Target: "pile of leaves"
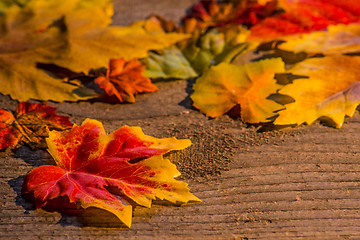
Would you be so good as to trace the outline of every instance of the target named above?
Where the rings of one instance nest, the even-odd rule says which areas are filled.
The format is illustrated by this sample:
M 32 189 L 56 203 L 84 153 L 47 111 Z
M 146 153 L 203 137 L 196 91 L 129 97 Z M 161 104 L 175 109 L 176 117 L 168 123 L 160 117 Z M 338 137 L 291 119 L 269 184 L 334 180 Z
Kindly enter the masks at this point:
M 151 80 L 196 79 L 191 97 L 193 106 L 210 117 L 216 117 L 226 113 L 234 107 L 241 108 L 239 115 L 244 122 L 254 124 L 271 124 L 283 126 L 309 124 L 320 118 L 325 119 L 331 125 L 341 128 L 345 116 L 352 116 L 358 104 L 356 89 L 360 36 L 360 3 L 352 1 L 324 0 L 243 0 L 218 3 L 214 0 L 203 0 L 194 5 L 178 26 L 173 22 L 154 15 L 145 20 L 135 22 L 127 26 L 110 25 L 113 8 L 111 0 L 87 1 L 24 0 L 23 2 L 7 1 L 1 5 L 0 54 L 0 78 L 2 82 L 0 92 L 20 101 L 31 99 L 60 101 L 74 101 L 92 99 L 121 103 L 126 102 L 134 103 L 136 94 L 158 90 Z
M 189 192 L 187 184 L 173 179 L 181 174 L 169 160 L 163 158 L 163 154 L 172 150 L 180 150 L 190 146 L 191 141 L 172 138 L 158 139 L 145 135 L 140 128 L 125 126 L 108 135 L 99 121 L 86 119 L 81 126 L 73 125 L 66 116 L 57 115 L 54 108 L 44 104 L 23 102 L 30 99 L 61 102 L 66 101 L 93 100 L 117 103 L 134 103 L 136 94 L 158 91 L 152 80 L 195 79 L 191 96 L 193 106 L 208 116 L 214 118 L 229 112 L 236 113 L 244 123 L 277 126 L 293 126 L 312 123 L 318 119 L 324 120 L 330 125 L 340 128 L 346 116 L 351 117 L 360 103 L 360 83 L 358 78 L 360 71 L 360 1 L 320 0 L 243 0 L 218 3 L 214 0 L 203 0 L 194 5 L 179 25 L 155 15 L 127 26 L 110 25 L 114 7 L 110 0 L 7 0 L 0 2 L 0 92 L 20 102 L 15 113 L 0 108 L 0 151 L 13 150 L 26 143 L 33 149 L 47 148 L 56 162 L 56 166 L 49 165 L 36 168 L 27 175 L 23 184 L 22 194 L 43 209 L 62 211 L 81 208 L 96 207 L 114 213 L 127 227 L 131 226 L 132 206 L 138 205 L 150 207 L 153 199 L 164 199 L 176 204 L 201 201 Z
M 75 101 L 94 98 L 115 102 L 135 102 L 135 94 L 156 91 L 157 87 L 143 73 L 146 67 L 137 59 L 147 57 L 149 49 L 162 49 L 170 46 L 180 40 L 188 38 L 188 34 L 176 33 L 165 33 L 153 34 L 137 23 L 127 27 L 121 26 L 110 26 L 113 9 L 111 1 L 105 0 L 67 0 L 63 1 L 49 0 L 34 0 L 15 1 L 11 0 L 0 2 L 0 92 L 20 101 L 32 100 Z M 186 183 L 173 179 L 181 175 L 173 164 L 162 155 L 173 150 L 181 150 L 191 145 L 190 139 L 178 140 L 174 138 L 157 139 L 144 134 L 139 127 L 124 126 L 107 136 L 101 122 L 87 118 L 80 127 L 72 124 L 66 116 L 57 115 L 54 108 L 42 103 L 19 102 L 15 113 L 0 108 L 0 151 L 15 150 L 26 143 L 33 150 L 47 148 L 57 165 L 48 165 L 35 168 L 23 180 L 22 195 L 34 203 L 37 207 L 52 211 L 76 213 L 78 209 L 93 207 L 102 209 L 112 213 L 127 226 L 131 227 L 132 207 L 138 205 L 151 208 L 152 200 L 158 199 L 178 204 L 201 201 L 190 193 Z
M 140 25 L 135 23 L 128 27 L 110 25 L 113 12 L 113 7 L 110 0 L 67 0 L 63 1 L 49 0 L 28 0 L 21 4 L 17 1 L 9 1 L 9 6 L 0 7 L 0 63 L 0 92 L 20 101 L 25 101 L 29 99 L 61 101 L 76 101 L 82 99 L 96 98 L 105 94 L 118 97 L 118 93 L 113 88 L 117 81 L 123 81 L 119 91 L 125 92 L 129 100 L 132 101 L 134 93 L 150 91 L 155 91 L 156 87 L 152 86 L 149 79 L 144 78 L 134 85 L 131 80 L 137 77 L 143 70 L 135 60 L 126 66 L 116 65 L 114 74 L 105 74 L 100 70 L 107 66 L 110 59 L 123 59 L 127 61 L 136 58 L 143 58 L 147 56 L 148 50 L 165 48 L 180 40 L 187 38 L 186 34 L 175 33 L 163 34 L 150 34 Z M 103 75 L 107 79 L 97 81 L 101 89 L 91 88 L 79 81 L 68 81 L 75 77 L 89 76 L 95 78 Z M 49 68 L 49 72 L 44 70 Z
M 245 123 L 265 125 L 294 126 L 305 123 L 310 124 L 320 118 L 327 124 L 338 128 L 342 126 L 345 116 L 352 117 L 359 103 L 358 84 L 360 35 L 360 3 L 352 1 L 296 0 L 270 1 L 245 1 L 218 3 L 214 1 L 201 1 L 193 7 L 183 21 L 183 25 L 177 28 L 172 28 L 172 32 L 183 32 L 192 34 L 191 38 L 165 50 L 152 53 L 147 59 L 147 72 L 151 77 L 180 78 L 197 77 L 191 97 L 193 106 L 208 116 L 213 118 L 226 113 L 233 109 L 240 109 L 237 114 Z M 157 19 L 164 32 L 169 32 L 163 19 L 154 17 L 147 20 L 153 22 Z

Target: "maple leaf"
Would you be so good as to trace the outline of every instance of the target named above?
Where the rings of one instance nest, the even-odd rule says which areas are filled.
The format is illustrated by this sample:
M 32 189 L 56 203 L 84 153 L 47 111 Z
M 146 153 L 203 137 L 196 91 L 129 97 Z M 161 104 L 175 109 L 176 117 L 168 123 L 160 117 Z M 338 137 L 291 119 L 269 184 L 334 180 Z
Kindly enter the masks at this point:
M 173 33 L 169 34 L 152 34 L 147 32 L 140 26 L 135 24 L 127 27 L 109 26 L 113 12 L 113 7 L 110 1 L 106 0 L 96 1 L 67 0 L 63 1 L 50 0 L 29 0 L 25 6 L 13 5 L 5 9 L 0 18 L 0 46 L 0 77 L 1 81 L 0 92 L 20 101 L 31 99 L 62 101 L 75 101 L 95 97 L 94 95 L 77 86 L 55 79 L 41 70 L 36 68 L 36 62 L 54 64 L 74 71 L 87 73 L 92 68 L 96 69 L 106 66 L 110 59 L 123 57 L 128 60 L 135 57 L 146 57 L 149 49 L 161 49 L 169 46 L 180 40 L 187 38 L 186 34 Z
M 254 41 L 270 41 L 276 39 L 283 39 L 290 35 L 296 34 L 307 33 L 318 30 L 323 30 L 330 25 L 338 24 L 342 23 L 347 24 L 360 21 L 360 4 L 358 1 L 318 0 L 285 0 L 283 1 L 279 1 L 280 6 L 285 10 L 285 12 L 265 19 L 251 28 L 251 33 L 248 40 Z
M 283 106 L 267 99 L 269 95 L 276 92 L 281 86 L 277 84 L 274 78 L 275 73 L 280 73 L 285 71 L 284 64 L 280 58 L 263 60 L 254 63 L 236 66 L 236 65 L 222 63 L 216 66 L 212 66 L 209 70 L 205 71 L 201 77 L 199 77 L 193 87 L 194 93 L 190 96 L 193 101 L 193 105 L 208 116 L 213 117 L 219 116 L 227 112 L 236 105 L 239 104 L 241 109 L 241 117 L 244 122 L 253 123 L 268 122 L 270 117 L 274 116 L 274 111 L 281 109 Z
M 135 102 L 134 94 L 145 92 L 153 92 L 159 90 L 155 85 L 151 83 L 151 80 L 143 76 L 141 72 L 144 72 L 145 68 L 137 59 L 133 59 L 127 62 L 126 62 L 124 58 L 118 59 L 111 59 L 109 62 L 109 67 L 107 71 L 106 77 L 101 76 L 95 79 L 95 81 L 100 87 L 104 89 L 109 96 L 115 96 L 121 102 Z
M 18 147 L 23 144 L 27 144 L 33 149 L 46 147 L 45 138 L 48 137 L 48 132 L 51 130 L 62 130 L 71 128 L 72 124 L 68 119 L 68 117 L 56 115 L 55 112 L 56 108 L 51 107 L 45 104 L 30 103 L 22 102 L 18 104 L 15 114 L 12 113 L 3 109 L 0 109 L 0 150 L 4 150 L 8 148 L 13 149 Z
M 291 51 L 296 53 L 301 52 L 305 52 L 313 54 L 320 53 L 326 55 L 344 53 L 359 52 L 360 48 L 360 24 L 351 24 L 347 25 L 341 24 L 333 25 L 328 27 L 326 31 L 315 31 L 311 33 L 302 35 L 297 38 L 287 40 L 286 42 L 280 44 L 277 48 L 287 51 Z
M 48 75 L 34 67 L 34 63 L 38 61 L 46 61 L 47 55 L 56 52 L 56 49 L 60 47 L 63 36 L 59 28 L 52 28 L 42 32 L 36 32 L 41 28 L 51 23 L 52 19 L 39 9 L 35 8 L 36 3 L 33 1 L 29 1 L 25 8 L 21 8 L 20 6 L 14 5 L 4 10 L 4 12 L 0 17 L 0 22 L 3 27 L 0 28 L 0 77 L 1 81 L 0 90 L 3 94 L 9 94 L 20 101 L 24 101 L 34 96 L 44 100 L 49 99 L 50 94 L 54 99 L 65 100 L 63 99 L 75 100 L 82 99 L 72 92 L 78 88 L 76 87 L 59 81 L 55 81 Z M 60 15 L 58 8 L 53 8 L 55 9 L 52 13 L 52 18 Z M 48 91 L 39 91 L 45 84 Z
M 81 12 L 73 12 L 66 15 L 65 22 L 68 27 L 68 38 L 67 42 L 69 46 L 60 58 L 53 60 L 53 63 L 72 70 L 76 72 L 85 72 L 92 68 L 95 69 L 103 67 L 108 63 L 109 59 L 116 58 L 125 58 L 125 60 L 130 60 L 134 58 L 143 58 L 148 56 L 148 51 L 162 49 L 170 46 L 179 41 L 189 38 L 189 34 L 175 33 L 152 33 L 143 28 L 142 21 L 135 22 L 128 26 L 115 26 L 113 25 L 105 27 L 101 25 L 94 29 L 93 22 L 93 18 L 94 14 L 88 9 L 82 9 Z M 79 61 L 74 61 L 75 58 Z
M 128 199 L 139 205 L 149 207 L 155 198 L 164 199 L 174 203 L 186 203 L 190 201 L 201 201 L 190 193 L 186 183 L 173 179 L 181 174 L 169 160 L 163 159 L 161 155 L 171 150 L 181 150 L 191 145 L 190 139 L 178 140 L 174 138 L 168 138 L 158 139 L 144 134 L 139 127 L 132 127 L 124 126 L 109 135 L 105 134 L 102 124 L 96 120 L 86 119 L 80 127 L 75 125 L 67 132 L 51 131 L 47 140 L 50 154 L 54 157 L 57 166 L 46 165 L 34 169 L 25 177 L 22 190 L 22 195 L 32 195 L 37 207 L 44 207 L 48 204 L 66 196 L 67 200 L 58 206 L 60 211 L 62 206 L 69 202 L 82 208 L 95 207 L 111 212 L 130 228 L 132 213 L 132 208 Z
M 343 124 L 345 116 L 352 116 L 359 102 L 358 85 L 359 75 L 360 57 L 354 57 L 337 55 L 320 58 L 311 58 L 297 64 L 290 68 L 288 72 L 295 75 L 308 77 L 294 80 L 292 84 L 288 84 L 278 91 L 280 94 L 287 95 L 295 99 L 295 102 L 286 104 L 286 109 L 280 111 L 277 119 L 275 119 L 274 124 L 281 125 L 301 124 L 304 123 L 310 124 L 321 117 L 326 117 L 335 123 L 336 127 L 340 128 Z

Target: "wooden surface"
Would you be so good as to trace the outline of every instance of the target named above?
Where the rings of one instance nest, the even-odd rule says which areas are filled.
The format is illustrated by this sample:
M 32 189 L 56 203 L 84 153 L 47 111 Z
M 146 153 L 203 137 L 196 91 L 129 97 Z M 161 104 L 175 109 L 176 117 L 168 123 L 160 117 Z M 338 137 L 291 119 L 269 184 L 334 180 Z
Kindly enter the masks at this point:
M 167 156 L 177 165 L 183 175 L 180 179 L 188 182 L 191 192 L 200 198 L 204 202 L 180 207 L 161 203 L 155 205 L 150 209 L 136 207 L 133 216 L 133 224 L 131 229 L 124 228 L 111 214 L 93 209 L 86 211 L 80 216 L 71 216 L 37 210 L 20 196 L 21 186 L 24 176 L 34 167 L 52 162 L 50 156 L 44 151 L 32 151 L 25 147 L 20 149 L 12 155 L 2 154 L 0 160 L 0 239 L 242 239 L 360 239 L 360 117 L 358 113 L 351 119 L 347 119 L 342 129 L 329 128 L 318 123 L 278 132 L 257 133 L 257 128 L 244 125 L 238 120 L 224 116 L 217 119 L 209 119 L 190 107 L 188 98 L 189 82 L 179 81 L 167 83 L 159 83 L 160 92 L 137 97 L 137 103 L 130 105 L 110 105 L 102 103 L 48 103 L 58 108 L 58 113 L 69 115 L 72 121 L 79 124 L 87 117 L 100 119 L 109 133 L 124 124 L 141 126 L 146 134 L 161 137 L 175 136 L 181 138 L 189 138 L 194 142 L 191 147 L 179 153 L 172 153 Z M 16 102 L 5 96 L 0 96 L 0 107 L 14 110 Z M 122 4 L 132 4 L 140 1 L 123 1 Z M 141 16 L 147 12 L 145 7 Z M 158 1 L 168 3 L 173 1 Z
M 70 114 L 72 121 L 81 123 L 87 113 L 84 109 L 97 111 L 107 130 L 112 131 L 124 124 L 141 126 L 147 134 L 162 137 L 173 136 L 175 132 L 180 132 L 175 136 L 188 137 L 195 143 L 182 154 L 171 154 L 167 156 L 176 163 L 183 158 L 188 161 L 191 168 L 201 169 L 203 166 L 190 165 L 193 158 L 211 158 L 215 161 L 224 161 L 225 155 L 210 154 L 218 144 L 224 147 L 231 146 L 233 151 L 228 154 L 231 162 L 219 176 L 213 174 L 207 175 L 192 170 L 183 163 L 178 165 L 184 176 L 182 180 L 187 181 L 192 192 L 204 202 L 181 207 L 155 204 L 151 209 L 136 207 L 131 229 L 126 229 L 111 216 L 102 212 L 88 211 L 85 216 L 77 217 L 36 210 L 20 196 L 21 185 L 24 175 L 34 167 L 47 163 L 52 160 L 44 150 L 35 152 L 23 147 L 12 156 L 2 156 L 0 163 L 1 183 L 0 190 L 2 198 L 1 202 L 0 239 L 8 239 L 82 239 L 179 239 L 237 239 L 243 237 L 251 239 L 355 239 L 360 238 L 360 191 L 360 138 L 359 134 L 360 118 L 358 114 L 353 118 L 347 120 L 342 129 L 334 129 L 317 124 L 305 126 L 283 132 L 257 133 L 254 128 L 239 125 L 239 121 L 225 116 L 215 120 L 209 120 L 195 110 L 175 111 L 164 117 L 162 110 L 153 112 L 157 116 L 127 120 L 106 120 L 107 115 L 102 114 L 105 104 L 81 104 L 68 104 L 80 114 Z M 165 83 L 158 94 L 159 96 L 172 89 L 184 90 L 186 82 Z M 129 112 L 124 105 L 117 105 L 110 111 L 118 113 L 119 118 Z M 140 104 L 158 96 L 156 94 L 138 98 Z M 214 134 L 213 141 L 209 146 L 202 137 Z M 187 94 L 184 92 L 172 100 L 176 103 Z M 59 109 L 67 109 L 66 104 L 56 104 Z M 173 104 L 171 100 L 165 107 L 170 109 Z M 8 103 L 6 98 L 1 104 Z M 234 139 L 228 146 L 229 139 Z M 136 104 L 128 106 L 136 108 Z M 198 135 L 193 132 L 199 131 Z

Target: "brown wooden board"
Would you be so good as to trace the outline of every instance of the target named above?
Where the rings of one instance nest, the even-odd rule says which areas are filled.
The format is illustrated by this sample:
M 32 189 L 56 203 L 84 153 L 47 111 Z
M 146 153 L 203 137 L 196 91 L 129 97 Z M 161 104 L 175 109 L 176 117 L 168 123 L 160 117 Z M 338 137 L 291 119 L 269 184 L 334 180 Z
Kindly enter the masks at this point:
M 90 208 L 80 216 L 71 216 L 37 210 L 20 196 L 21 186 L 24 177 L 32 168 L 51 162 L 49 154 L 44 151 L 32 151 L 26 147 L 21 148 L 11 155 L 3 153 L 0 158 L 0 239 L 243 239 L 360 239 L 360 117 L 358 112 L 354 118 L 347 119 L 342 129 L 335 129 L 324 126 L 317 122 L 310 126 L 302 126 L 281 131 L 258 132 L 256 127 L 243 124 L 239 119 L 232 119 L 226 115 L 215 119 L 210 119 L 191 107 L 191 103 L 188 97 L 192 81 L 173 81 L 156 83 L 160 90 L 155 93 L 138 96 L 135 104 L 77 103 L 47 103 L 58 108 L 58 113 L 70 116 L 71 121 L 80 124 L 86 118 L 94 118 L 102 121 L 108 133 L 125 124 L 142 127 L 146 134 L 158 137 L 168 137 L 189 138 L 194 142 L 192 146 L 180 152 L 167 154 L 166 157 L 176 164 L 182 175 L 180 179 L 188 182 L 191 191 L 204 202 L 180 207 L 156 202 L 151 209 L 136 207 L 133 214 L 133 223 L 130 229 L 124 228 L 112 214 Z M 137 20 L 145 17 L 154 10 L 169 18 L 179 19 L 186 9 L 193 1 L 160 1 L 120 0 L 115 3 L 118 9 L 114 18 L 117 23 L 125 23 L 130 19 Z M 8 97 L 0 95 L 0 107 L 14 110 L 17 103 Z

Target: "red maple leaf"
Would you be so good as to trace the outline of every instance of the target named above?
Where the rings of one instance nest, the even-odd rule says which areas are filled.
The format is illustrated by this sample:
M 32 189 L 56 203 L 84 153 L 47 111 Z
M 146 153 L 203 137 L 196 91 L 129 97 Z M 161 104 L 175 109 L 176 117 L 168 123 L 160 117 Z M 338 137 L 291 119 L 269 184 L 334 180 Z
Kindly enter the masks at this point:
M 121 102 L 135 102 L 135 94 L 146 92 L 153 92 L 159 89 L 153 84 L 152 84 L 150 79 L 143 76 L 142 73 L 144 72 L 145 68 L 137 59 L 133 59 L 127 62 L 126 62 L 124 58 L 118 59 L 110 59 L 109 66 L 106 76 L 101 76 L 95 79 L 95 82 L 110 96 L 114 96 Z
M 27 144 L 33 149 L 46 147 L 45 139 L 48 135 L 49 130 L 61 130 L 71 128 L 72 124 L 68 119 L 68 117 L 56 115 L 55 110 L 57 109 L 44 104 L 22 102 L 18 104 L 15 114 L 0 108 L 0 150 L 4 150 L 8 148 L 14 149 L 23 144 Z
M 285 0 L 280 2 L 285 11 L 285 12 L 265 19 L 251 28 L 251 34 L 249 37 L 250 40 L 273 40 L 285 36 L 295 34 L 312 32 L 313 31 L 326 29 L 328 25 L 341 24 L 347 24 L 360 21 L 360 1 L 324 0 Z
M 129 203 L 135 203 L 150 208 L 152 200 L 156 198 L 169 200 L 174 203 L 185 203 L 189 201 L 198 201 L 200 200 L 190 193 L 186 183 L 173 179 L 181 174 L 169 160 L 164 159 L 161 155 L 171 150 L 177 150 L 185 148 L 191 144 L 190 139 L 178 140 L 174 138 L 166 138 L 160 139 L 145 135 L 139 127 L 132 127 L 124 126 L 107 136 L 101 123 L 95 120 L 86 119 L 80 127 L 75 125 L 70 131 L 61 132 L 51 131 L 47 140 L 49 153 L 54 157 L 57 166 L 46 165 L 34 169 L 25 177 L 22 190 L 22 194 L 28 195 L 35 202 L 37 207 L 56 206 L 59 211 L 70 204 L 83 208 L 96 207 L 113 213 L 124 223 L 130 227 L 132 214 L 132 207 Z

